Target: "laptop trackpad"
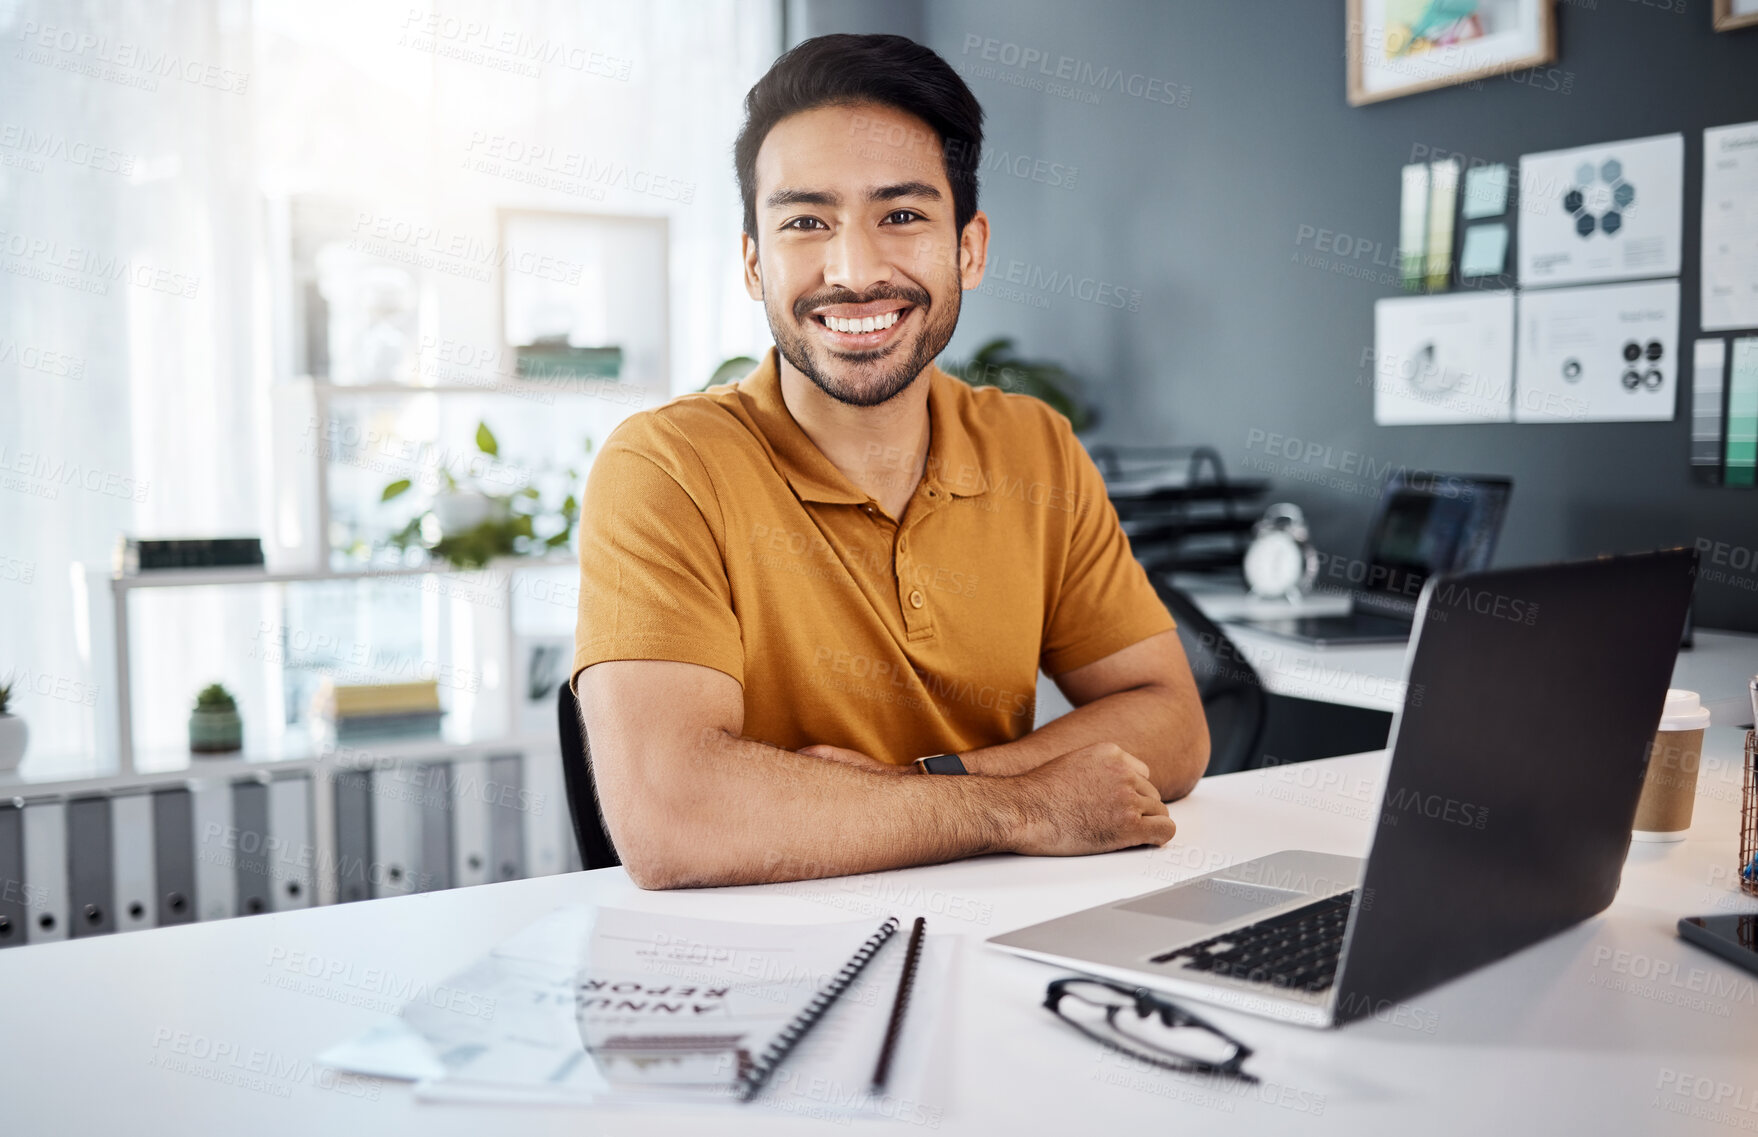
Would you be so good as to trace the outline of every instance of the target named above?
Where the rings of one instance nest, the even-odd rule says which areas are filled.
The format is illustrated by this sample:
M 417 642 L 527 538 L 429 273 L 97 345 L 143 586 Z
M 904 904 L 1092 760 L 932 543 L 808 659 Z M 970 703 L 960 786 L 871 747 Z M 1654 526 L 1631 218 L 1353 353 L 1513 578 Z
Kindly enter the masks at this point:
M 1266 887 L 1222 879 L 1210 879 L 1148 895 L 1117 907 L 1124 910 L 1209 925 L 1239 920 L 1252 914 L 1306 896 L 1304 892 Z

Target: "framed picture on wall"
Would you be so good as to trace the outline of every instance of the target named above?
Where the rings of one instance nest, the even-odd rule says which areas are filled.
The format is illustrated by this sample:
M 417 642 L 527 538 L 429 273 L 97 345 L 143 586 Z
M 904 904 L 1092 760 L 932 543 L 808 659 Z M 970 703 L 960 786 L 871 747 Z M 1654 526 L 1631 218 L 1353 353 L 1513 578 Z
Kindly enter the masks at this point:
M 1716 31 L 1725 31 L 1752 26 L 1758 26 L 1758 0 L 1714 0 L 1714 26 Z
M 1556 59 L 1554 0 L 1348 0 L 1347 91 L 1349 104 L 1356 106 L 1550 63 Z M 1758 4 L 1758 0 L 1731 0 L 1740 4 Z

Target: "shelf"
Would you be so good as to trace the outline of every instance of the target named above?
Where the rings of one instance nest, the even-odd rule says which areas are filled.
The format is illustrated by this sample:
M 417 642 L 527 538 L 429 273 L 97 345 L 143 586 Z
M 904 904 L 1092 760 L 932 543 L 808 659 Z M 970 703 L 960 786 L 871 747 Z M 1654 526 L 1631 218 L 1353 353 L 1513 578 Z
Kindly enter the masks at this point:
M 515 379 L 480 384 L 456 383 L 421 385 L 392 383 L 336 384 L 310 379 L 295 380 L 329 396 L 483 395 L 504 395 L 524 398 L 558 394 L 605 398 L 611 389 L 623 389 L 630 392 L 630 402 L 643 402 L 651 389 L 648 385 L 621 378 L 580 376 L 554 380 L 539 381 Z
M 274 571 L 245 567 L 162 569 L 131 576 L 110 576 L 112 590 L 119 592 L 148 588 L 174 588 L 235 585 L 392 579 L 425 576 L 474 576 L 493 572 L 577 566 L 577 559 L 570 555 L 560 556 L 498 558 L 482 569 L 463 569 L 441 564 L 407 567 L 370 569 Z
M 101 769 L 95 758 L 81 759 L 40 774 L 22 775 L 16 772 L 0 775 L 0 800 L 15 798 L 31 799 L 178 785 L 193 779 L 271 777 L 279 773 L 302 771 L 325 765 L 340 769 L 355 769 L 413 761 L 448 761 L 515 752 L 523 753 L 559 748 L 559 739 L 549 734 L 528 734 L 458 741 L 440 737 L 399 739 L 298 753 L 196 756 L 183 747 L 137 752 L 137 772 L 124 775 L 113 764 Z
M 180 774 L 184 776 L 245 776 L 320 763 L 347 769 L 414 760 L 447 759 L 558 745 L 558 740 L 547 735 L 511 735 L 475 738 L 444 734 L 419 737 L 390 738 L 358 743 L 314 743 L 302 730 L 291 730 L 280 745 L 272 749 L 226 755 L 199 756 L 182 747 L 136 751 L 136 769 L 139 774 Z

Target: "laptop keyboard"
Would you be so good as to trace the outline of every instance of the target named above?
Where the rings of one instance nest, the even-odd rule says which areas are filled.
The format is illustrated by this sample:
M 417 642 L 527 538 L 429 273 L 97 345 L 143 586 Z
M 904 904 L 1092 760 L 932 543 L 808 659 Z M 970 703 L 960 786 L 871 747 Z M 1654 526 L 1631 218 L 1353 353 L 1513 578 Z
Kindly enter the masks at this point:
M 1287 989 L 1323 992 L 1333 984 L 1354 891 L 1350 891 L 1154 957 L 1150 962 L 1165 963 L 1183 958 L 1182 968 Z

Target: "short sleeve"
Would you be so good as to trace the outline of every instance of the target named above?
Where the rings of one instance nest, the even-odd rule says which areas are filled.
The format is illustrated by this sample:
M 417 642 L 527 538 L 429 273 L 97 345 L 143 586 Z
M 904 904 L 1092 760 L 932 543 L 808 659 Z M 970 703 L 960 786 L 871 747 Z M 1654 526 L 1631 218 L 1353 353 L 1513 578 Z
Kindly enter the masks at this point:
M 1058 433 L 1071 486 L 1067 552 L 1063 574 L 1047 621 L 1041 655 L 1041 668 L 1052 677 L 1086 666 L 1149 637 L 1175 628 L 1175 622 L 1134 556 L 1098 469 L 1063 419 L 1058 418 Z
M 584 668 L 611 660 L 662 660 L 692 663 L 722 671 L 743 684 L 743 646 L 720 545 L 709 517 L 719 516 L 711 485 L 687 442 L 667 443 L 657 425 L 643 430 L 631 421 L 615 434 L 591 466 L 582 505 L 579 537 L 581 580 L 572 682 Z

